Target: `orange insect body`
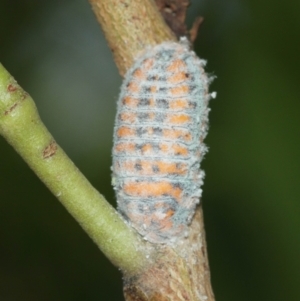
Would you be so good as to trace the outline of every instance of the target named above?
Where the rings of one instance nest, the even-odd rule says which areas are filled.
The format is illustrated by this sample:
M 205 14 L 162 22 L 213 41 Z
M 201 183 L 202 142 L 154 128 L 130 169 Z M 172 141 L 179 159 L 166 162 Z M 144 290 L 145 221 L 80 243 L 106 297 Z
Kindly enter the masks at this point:
M 118 208 L 123 215 L 144 238 L 154 243 L 172 243 L 179 237 L 185 237 L 187 226 L 193 216 L 195 208 L 199 202 L 204 174 L 200 169 L 200 162 L 206 151 L 206 147 L 202 142 L 207 133 L 208 114 L 209 110 L 207 106 L 211 96 L 208 92 L 208 79 L 203 69 L 205 62 L 201 60 L 183 43 L 166 42 L 149 50 L 137 60 L 133 67 L 128 71 L 121 89 L 115 126 L 113 154 L 113 181 L 117 196 Z

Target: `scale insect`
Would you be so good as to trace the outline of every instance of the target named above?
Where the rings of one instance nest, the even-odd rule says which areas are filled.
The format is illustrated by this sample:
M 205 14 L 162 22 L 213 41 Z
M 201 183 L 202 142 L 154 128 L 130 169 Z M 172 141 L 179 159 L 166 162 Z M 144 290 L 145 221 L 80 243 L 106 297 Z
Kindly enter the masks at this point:
M 209 100 L 216 93 L 208 94 L 208 85 L 210 81 L 204 71 L 205 61 L 199 59 L 189 48 L 186 42 L 165 42 L 148 50 L 138 59 L 127 73 L 122 85 L 118 105 L 114 131 L 113 162 L 113 183 L 117 198 L 118 210 L 133 227 L 147 240 L 154 243 L 172 243 L 179 237 L 185 237 L 187 233 L 187 227 L 191 220 L 202 193 L 201 186 L 203 184 L 204 172 L 200 170 L 200 163 L 207 149 L 203 142 L 206 135 L 208 126 Z

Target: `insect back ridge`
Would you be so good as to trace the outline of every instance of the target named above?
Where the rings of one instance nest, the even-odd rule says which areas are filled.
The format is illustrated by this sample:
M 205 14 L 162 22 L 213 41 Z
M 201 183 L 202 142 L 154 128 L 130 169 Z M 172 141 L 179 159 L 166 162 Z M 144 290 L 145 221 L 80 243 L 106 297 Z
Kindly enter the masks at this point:
M 133 66 L 127 73 L 121 88 L 114 131 L 113 162 L 112 166 L 114 187 L 117 197 L 118 209 L 137 231 L 146 239 L 154 243 L 168 243 L 186 235 L 186 229 L 194 213 L 195 207 L 199 201 L 204 174 L 200 169 L 200 162 L 206 150 L 203 140 L 207 132 L 208 114 L 208 81 L 203 69 L 204 63 L 182 43 L 165 42 L 149 50 L 137 60 Z

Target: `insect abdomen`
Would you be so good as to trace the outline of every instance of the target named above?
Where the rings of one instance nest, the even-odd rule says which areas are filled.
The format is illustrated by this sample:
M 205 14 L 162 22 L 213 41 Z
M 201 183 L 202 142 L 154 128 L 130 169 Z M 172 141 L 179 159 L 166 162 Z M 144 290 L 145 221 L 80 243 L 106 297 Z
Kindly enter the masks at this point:
M 204 62 L 198 59 L 194 53 L 188 50 L 186 46 L 178 43 L 167 42 L 155 47 L 140 58 L 128 72 L 123 83 L 119 100 L 114 135 L 113 160 L 113 175 L 119 210 L 139 233 L 151 242 L 158 243 L 166 243 L 185 235 L 186 228 L 194 213 L 195 207 L 201 195 L 201 187 L 204 173 L 200 169 L 200 162 L 206 150 L 203 140 L 207 132 L 208 110 L 207 105 L 209 98 L 207 87 L 208 81 L 203 69 Z

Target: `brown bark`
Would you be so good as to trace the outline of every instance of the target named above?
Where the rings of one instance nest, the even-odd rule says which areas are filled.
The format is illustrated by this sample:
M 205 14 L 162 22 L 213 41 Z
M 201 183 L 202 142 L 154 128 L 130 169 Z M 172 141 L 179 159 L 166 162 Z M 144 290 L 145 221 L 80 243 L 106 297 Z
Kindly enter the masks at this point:
M 194 22 L 192 27 L 189 31 L 185 23 L 187 10 L 190 5 L 190 0 L 155 0 L 157 6 L 166 23 L 170 28 L 176 36 L 178 38 L 185 36 L 189 38 L 192 43 L 196 40 L 198 33 L 199 27 L 204 19 L 201 17 L 197 17 Z
M 153 2 L 148 0 L 89 0 L 104 33 L 114 57 L 115 62 L 122 77 L 140 52 L 144 50 L 147 46 L 158 44 L 164 41 L 176 39 L 173 33 L 166 25 L 162 17 Z
M 164 19 L 167 24 L 178 38 L 182 36 L 187 36 L 188 32 L 186 24 L 185 25 L 186 13 L 187 9 L 190 4 L 190 0 L 155 0 L 157 6 Z
M 188 239 L 184 239 L 184 245 L 179 243 L 175 248 L 168 246 L 160 246 L 156 249 L 158 253 L 155 263 L 147 268 L 137 275 L 129 277 L 125 277 L 124 294 L 127 301 L 215 301 L 210 281 L 210 274 L 206 249 L 205 233 L 203 223 L 203 215 L 200 205 L 196 211 L 194 218 L 190 226 Z

